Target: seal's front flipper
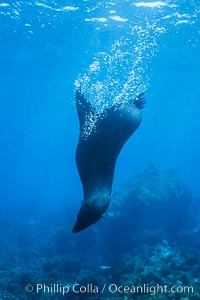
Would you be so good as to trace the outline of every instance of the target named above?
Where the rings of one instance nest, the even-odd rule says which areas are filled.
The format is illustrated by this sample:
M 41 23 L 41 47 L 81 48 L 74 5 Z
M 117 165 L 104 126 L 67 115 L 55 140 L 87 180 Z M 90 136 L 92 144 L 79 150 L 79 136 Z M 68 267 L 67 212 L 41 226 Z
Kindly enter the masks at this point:
M 141 93 L 137 96 L 136 97 L 133 102 L 138 109 L 143 109 L 145 106 L 146 102 L 145 97 L 143 92 Z
M 95 111 L 96 110 L 92 107 L 91 103 L 86 100 L 83 93 L 82 93 L 80 88 L 76 90 L 76 106 L 79 119 L 80 125 L 81 127 L 84 124 L 85 118 L 89 113 L 94 113 Z

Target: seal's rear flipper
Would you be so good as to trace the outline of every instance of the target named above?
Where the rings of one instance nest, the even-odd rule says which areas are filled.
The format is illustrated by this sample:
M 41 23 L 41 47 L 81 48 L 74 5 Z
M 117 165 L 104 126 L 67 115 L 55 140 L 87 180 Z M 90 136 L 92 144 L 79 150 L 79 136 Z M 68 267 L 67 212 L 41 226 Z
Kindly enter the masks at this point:
M 137 96 L 136 97 L 133 102 L 138 109 L 143 109 L 145 106 L 146 102 L 145 97 L 143 92 L 141 93 Z
M 76 106 L 79 119 L 80 125 L 81 127 L 84 124 L 85 118 L 88 114 L 89 113 L 95 113 L 95 111 L 94 107 L 92 107 L 91 103 L 86 100 L 83 93 L 82 93 L 80 88 L 76 90 Z

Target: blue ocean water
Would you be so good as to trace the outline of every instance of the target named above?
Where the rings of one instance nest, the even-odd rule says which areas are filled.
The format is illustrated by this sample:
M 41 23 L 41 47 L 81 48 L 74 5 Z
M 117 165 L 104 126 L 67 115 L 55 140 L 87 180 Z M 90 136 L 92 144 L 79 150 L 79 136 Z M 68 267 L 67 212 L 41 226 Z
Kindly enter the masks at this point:
M 49 283 L 63 280 L 63 274 L 71 273 L 65 281 L 77 281 L 87 277 L 83 272 L 105 264 L 112 267 L 112 274 L 107 271 L 102 275 L 103 281 L 108 282 L 112 280 L 124 281 L 120 274 L 131 273 L 125 269 L 120 270 L 116 261 L 112 261 L 110 253 L 119 246 L 116 257 L 120 257 L 119 262 L 133 247 L 135 255 L 133 261 L 129 258 L 130 267 L 138 263 L 137 244 L 140 248 L 148 238 L 158 244 L 158 253 L 162 253 L 161 248 L 167 250 L 172 259 L 178 255 L 172 245 L 180 243 L 183 248 L 199 249 L 200 227 L 199 207 L 200 149 L 199 120 L 200 106 L 199 102 L 200 86 L 200 3 L 196 1 L 119 1 L 68 1 L 33 0 L 27 1 L 0 1 L 0 96 L 0 169 L 1 181 L 0 188 L 1 208 L 0 212 L 2 232 L 0 236 L 2 247 L 1 271 L 11 268 L 8 262 L 12 256 L 16 278 L 28 273 L 24 265 L 29 266 L 31 271 L 29 283 L 35 284 L 37 278 L 46 272 Z M 113 190 L 113 205 L 108 216 L 104 218 L 97 225 L 74 237 L 71 232 L 82 197 L 82 188 L 75 162 L 75 153 L 79 132 L 79 125 L 74 101 L 76 85 L 81 86 L 87 99 L 100 110 L 116 103 L 124 103 L 141 92 L 145 93 L 147 103 L 143 113 L 143 120 L 140 127 L 123 148 L 117 161 Z M 22 287 L 24 283 L 22 276 L 21 283 L 9 289 L 3 280 L 0 286 L 3 299 L 29 299 Z M 141 199 L 153 210 L 140 209 L 131 201 L 130 190 L 136 199 Z M 59 261 L 63 261 L 63 257 L 69 257 L 73 252 L 76 257 L 61 270 Z M 152 257 L 152 245 L 142 250 L 145 256 Z M 132 209 L 142 216 L 134 225 Z M 164 198 L 171 200 L 164 205 L 153 206 Z M 193 265 L 189 256 L 187 264 L 195 267 L 194 273 L 198 274 L 197 263 Z M 123 208 L 130 207 L 132 210 L 124 210 L 124 215 L 117 215 L 121 209 L 121 204 Z M 142 232 L 151 229 L 151 233 L 142 239 Z M 133 238 L 137 227 L 141 239 Z M 160 215 L 161 219 L 155 225 L 152 220 Z M 161 254 L 157 254 L 157 263 L 162 264 Z M 47 299 L 42 296 L 34 295 L 32 299 Z M 42 258 L 45 265 L 42 272 L 38 266 L 42 264 Z M 158 229 L 162 231 L 158 238 L 154 231 Z M 163 221 L 163 209 L 168 219 Z M 139 276 L 137 270 L 129 276 Z M 175 195 L 171 191 L 172 184 L 176 190 Z M 8 282 L 9 276 L 2 273 L 4 277 Z M 10 280 L 14 281 L 14 276 L 10 274 Z M 182 246 L 185 239 L 187 245 Z M 90 299 L 104 299 L 99 297 Z

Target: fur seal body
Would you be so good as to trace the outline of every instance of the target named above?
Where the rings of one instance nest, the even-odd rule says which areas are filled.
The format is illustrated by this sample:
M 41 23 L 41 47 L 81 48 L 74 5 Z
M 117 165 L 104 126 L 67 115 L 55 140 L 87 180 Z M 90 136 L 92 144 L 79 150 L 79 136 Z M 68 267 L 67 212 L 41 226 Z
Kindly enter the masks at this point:
M 105 213 L 109 206 L 115 166 L 117 158 L 123 146 L 131 135 L 133 134 L 140 124 L 142 119 L 141 109 L 144 107 L 145 103 L 144 94 L 142 93 L 133 100 L 122 106 L 118 105 L 107 108 L 98 118 L 96 122 L 95 127 L 88 136 L 84 137 L 86 118 L 90 118 L 94 116 L 96 112 L 92 106 L 84 97 L 80 90 L 76 90 L 76 103 L 77 111 L 80 123 L 80 134 L 76 152 L 76 162 L 83 188 L 84 196 L 73 231 L 75 233 L 80 231 L 97 222 Z

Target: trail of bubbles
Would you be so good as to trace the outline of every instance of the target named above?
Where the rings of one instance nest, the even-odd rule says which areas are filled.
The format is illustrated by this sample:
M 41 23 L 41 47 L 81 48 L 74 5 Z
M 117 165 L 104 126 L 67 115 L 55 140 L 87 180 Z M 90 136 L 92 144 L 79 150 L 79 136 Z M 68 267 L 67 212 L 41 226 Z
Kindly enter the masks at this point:
M 128 101 L 136 97 L 140 93 L 145 91 L 148 85 L 148 78 L 146 74 L 146 71 L 152 58 L 157 53 L 157 39 L 160 34 L 165 32 L 164 28 L 157 27 L 154 22 L 150 24 L 147 22 L 145 26 L 131 25 L 127 34 L 114 42 L 109 53 L 103 52 L 99 52 L 94 56 L 94 60 L 90 65 L 84 74 L 80 74 L 75 82 L 76 88 L 80 87 L 86 98 L 96 109 L 97 113 L 95 117 L 91 118 L 91 116 L 86 118 L 85 125 L 84 136 L 86 137 L 95 129 L 95 125 L 99 116 L 103 113 L 106 108 L 113 106 L 117 104 L 124 105 Z
M 126 36 L 124 36 L 114 42 L 109 53 L 103 52 L 99 52 L 95 55 L 93 63 L 92 63 L 84 74 L 79 74 L 78 78 L 75 83 L 77 87 L 81 87 L 82 91 L 95 108 L 101 111 L 110 106 L 117 104 L 123 104 L 140 93 L 146 90 L 148 83 L 148 79 L 145 73 L 153 56 L 154 56 L 157 50 L 157 38 L 159 34 L 165 32 L 165 28 L 157 28 L 155 23 L 151 24 L 147 23 L 145 28 L 141 26 L 131 26 L 129 31 Z
M 140 93 L 145 91 L 148 86 L 149 80 L 146 72 L 150 64 L 158 49 L 157 43 L 159 36 L 167 31 L 170 26 L 175 27 L 181 24 L 194 24 L 198 21 L 199 10 L 196 4 L 191 3 L 189 7 L 190 14 L 185 13 L 188 9 L 187 5 L 182 7 L 175 1 L 169 1 L 167 2 L 155 2 L 141 2 L 133 3 L 132 6 L 148 9 L 153 9 L 149 15 L 142 12 L 144 19 L 140 19 L 137 25 L 133 25 L 134 21 L 129 20 L 129 28 L 126 33 L 119 39 L 114 41 L 112 46 L 109 52 L 98 52 L 94 57 L 93 61 L 84 74 L 79 74 L 75 83 L 76 87 L 80 87 L 86 98 L 96 109 L 97 113 L 95 117 L 91 118 L 87 118 L 85 129 L 85 135 L 90 134 L 95 128 L 95 124 L 106 108 L 113 106 L 117 104 L 123 105 Z

